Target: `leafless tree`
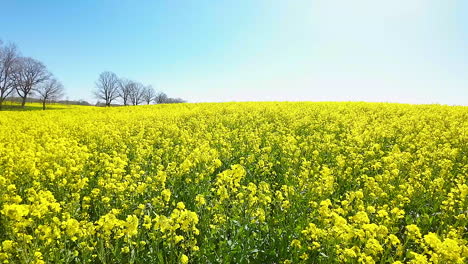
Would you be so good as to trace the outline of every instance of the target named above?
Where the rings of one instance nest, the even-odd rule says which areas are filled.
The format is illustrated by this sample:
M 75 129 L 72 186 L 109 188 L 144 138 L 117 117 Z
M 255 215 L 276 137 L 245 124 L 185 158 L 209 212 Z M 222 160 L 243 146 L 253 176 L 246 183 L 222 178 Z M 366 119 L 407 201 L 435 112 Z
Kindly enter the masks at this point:
M 43 104 L 43 108 L 45 111 L 45 105 L 47 101 L 56 100 L 60 99 L 63 95 L 64 90 L 63 86 L 59 81 L 54 78 L 50 78 L 38 86 L 35 90 L 35 91 L 38 95 L 39 98 Z
M 129 99 L 131 91 L 131 87 L 132 83 L 130 80 L 124 79 L 120 79 L 119 82 L 118 92 L 118 96 L 122 99 L 124 105 L 127 106 L 129 102 Z
M 155 103 L 157 104 L 161 104 L 165 103 L 168 98 L 166 94 L 162 92 L 158 92 L 154 98 Z
M 109 72 L 105 72 L 101 73 L 98 79 L 95 84 L 96 86 L 95 96 L 99 99 L 105 100 L 104 101 L 106 106 L 110 106 L 112 102 L 113 101 L 118 97 L 119 79 L 115 73 Z
M 63 92 L 64 90 L 63 86 L 59 81 L 54 78 L 52 78 L 48 80 L 39 85 L 37 89 L 36 90 L 43 105 L 43 110 L 45 110 L 47 101 L 56 100 L 63 96 Z
M 19 57 L 14 65 L 14 68 L 12 76 L 13 78 L 14 87 L 18 94 L 22 99 L 22 108 L 25 105 L 27 97 L 32 94 L 37 85 L 49 79 L 50 75 L 46 68 L 44 64 L 34 59 L 27 57 Z
M 133 105 L 138 105 L 142 102 L 143 98 L 144 87 L 141 83 L 135 82 L 132 81 L 130 87 L 130 97 L 129 95 L 130 100 Z
M 15 68 L 14 65 L 17 60 L 18 54 L 16 46 L 14 44 L 10 44 L 4 47 L 0 39 L 0 110 L 2 109 L 3 101 L 11 94 L 14 89 L 14 85 L 13 72 Z
M 155 96 L 155 91 L 151 85 L 144 87 L 143 94 L 143 98 L 147 105 L 149 105 L 153 100 Z

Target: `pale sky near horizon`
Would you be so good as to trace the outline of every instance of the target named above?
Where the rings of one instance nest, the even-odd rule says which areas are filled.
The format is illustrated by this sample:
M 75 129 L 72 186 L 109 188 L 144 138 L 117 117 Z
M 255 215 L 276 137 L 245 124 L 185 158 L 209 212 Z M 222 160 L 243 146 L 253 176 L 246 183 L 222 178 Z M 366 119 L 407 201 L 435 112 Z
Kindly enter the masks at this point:
M 23 0 L 14 1 L 0 0 L 2 11 L 0 18 L 0 40 L 16 43 L 23 54 L 43 61 L 49 69 L 64 85 L 69 99 L 84 99 L 95 103 L 92 94 L 95 80 L 102 71 L 113 71 L 119 76 L 140 81 L 166 93 L 172 97 L 180 97 L 192 102 L 265 101 L 361 101 L 468 105 L 468 1 L 464 0 L 306 0 L 170 1 L 91 0 L 73 1 L 45 0 L 41 1 Z

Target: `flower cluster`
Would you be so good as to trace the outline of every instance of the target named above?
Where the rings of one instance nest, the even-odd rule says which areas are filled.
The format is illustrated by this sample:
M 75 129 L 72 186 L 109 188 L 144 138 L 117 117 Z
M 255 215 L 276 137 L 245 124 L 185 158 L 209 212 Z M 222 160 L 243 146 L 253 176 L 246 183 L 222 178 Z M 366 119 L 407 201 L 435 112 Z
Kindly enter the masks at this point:
M 467 263 L 468 256 L 468 108 L 433 105 L 412 105 L 373 103 L 268 103 L 179 104 L 115 108 L 72 107 L 46 112 L 1 112 L 0 118 L 0 263 L 351 263 Z

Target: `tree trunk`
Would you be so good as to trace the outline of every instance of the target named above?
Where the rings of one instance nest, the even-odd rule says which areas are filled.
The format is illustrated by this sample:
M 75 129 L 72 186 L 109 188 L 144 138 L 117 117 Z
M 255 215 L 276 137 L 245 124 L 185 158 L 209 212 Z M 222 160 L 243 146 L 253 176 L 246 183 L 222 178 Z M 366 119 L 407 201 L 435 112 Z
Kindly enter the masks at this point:
M 0 100 L 0 112 L 2 109 L 3 105 L 3 101 L 1 98 Z
M 25 95 L 22 99 L 22 102 L 21 107 L 24 108 L 25 106 L 26 101 L 26 97 Z
M 47 109 L 46 108 L 46 102 L 47 101 L 43 100 L 43 110 Z

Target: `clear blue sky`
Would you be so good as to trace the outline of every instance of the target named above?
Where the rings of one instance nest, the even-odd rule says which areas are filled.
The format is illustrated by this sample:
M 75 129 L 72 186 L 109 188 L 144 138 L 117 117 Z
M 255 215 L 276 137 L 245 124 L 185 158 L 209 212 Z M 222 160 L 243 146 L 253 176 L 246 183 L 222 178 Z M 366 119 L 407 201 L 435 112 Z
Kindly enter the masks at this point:
M 81 1 L 25 0 L 0 0 L 2 12 L 0 18 L 0 38 L 17 44 L 24 55 L 42 60 L 64 85 L 70 99 L 85 99 L 94 102 L 92 95 L 95 81 L 101 71 L 113 71 L 120 76 L 138 80 L 165 92 L 171 97 L 181 97 L 192 102 L 292 100 L 324 101 L 380 101 L 414 103 L 468 104 L 468 0 L 355 0 L 351 1 L 335 0 L 252 0 L 220 1 L 216 0 L 176 1 L 85 0 Z

